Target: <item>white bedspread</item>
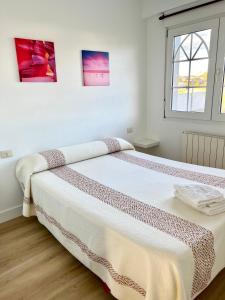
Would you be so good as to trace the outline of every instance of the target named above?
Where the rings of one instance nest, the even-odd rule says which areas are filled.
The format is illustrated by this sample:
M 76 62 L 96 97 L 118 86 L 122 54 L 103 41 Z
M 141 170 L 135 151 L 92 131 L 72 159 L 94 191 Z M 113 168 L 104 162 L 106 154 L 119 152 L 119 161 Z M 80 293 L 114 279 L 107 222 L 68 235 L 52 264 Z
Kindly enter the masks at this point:
M 38 219 L 75 257 L 107 283 L 113 295 L 119 300 L 188 300 L 197 296 L 225 266 L 225 214 L 207 217 L 173 198 L 174 191 L 173 184 L 186 184 L 192 182 L 206 183 L 213 186 L 223 193 L 225 186 L 225 171 L 216 169 L 190 165 L 142 154 L 133 150 L 127 150 L 101 156 L 33 174 L 31 178 L 31 189 Z

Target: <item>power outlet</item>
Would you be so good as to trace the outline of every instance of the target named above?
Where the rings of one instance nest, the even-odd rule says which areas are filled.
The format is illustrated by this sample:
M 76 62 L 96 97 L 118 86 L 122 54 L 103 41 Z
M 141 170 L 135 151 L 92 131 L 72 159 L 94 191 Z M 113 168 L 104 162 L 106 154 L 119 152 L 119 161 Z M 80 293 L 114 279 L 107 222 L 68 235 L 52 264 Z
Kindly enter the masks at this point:
M 0 151 L 0 158 L 3 159 L 9 158 L 13 156 L 13 154 L 12 150 L 2 150 L 4 151 Z
M 127 134 L 132 134 L 133 132 L 133 128 L 131 127 L 129 128 L 127 128 Z

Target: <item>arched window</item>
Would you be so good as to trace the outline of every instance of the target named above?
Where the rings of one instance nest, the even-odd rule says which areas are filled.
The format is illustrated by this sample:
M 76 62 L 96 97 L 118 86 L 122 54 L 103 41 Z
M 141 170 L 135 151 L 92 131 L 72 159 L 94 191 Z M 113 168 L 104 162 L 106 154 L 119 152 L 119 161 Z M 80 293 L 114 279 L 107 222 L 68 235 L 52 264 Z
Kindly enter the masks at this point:
M 217 47 L 217 41 L 219 20 L 213 20 L 174 29 L 168 31 L 167 65 L 166 96 L 166 116 L 185 117 L 199 119 L 210 119 L 211 117 L 212 102 L 214 82 Z

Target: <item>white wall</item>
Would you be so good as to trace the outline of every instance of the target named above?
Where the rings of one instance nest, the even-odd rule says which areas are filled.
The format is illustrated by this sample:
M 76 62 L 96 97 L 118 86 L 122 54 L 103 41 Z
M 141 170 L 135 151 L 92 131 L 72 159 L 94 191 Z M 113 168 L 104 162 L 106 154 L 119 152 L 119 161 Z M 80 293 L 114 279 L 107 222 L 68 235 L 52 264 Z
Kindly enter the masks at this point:
M 177 160 L 181 160 L 181 137 L 182 131 L 187 130 L 199 131 L 208 133 L 225 135 L 225 122 L 201 121 L 170 118 L 163 119 L 164 80 L 166 35 L 166 26 L 171 26 L 188 22 L 192 23 L 199 19 L 211 18 L 215 15 L 218 15 L 225 11 L 225 4 L 222 2 L 203 9 L 200 9 L 175 17 L 169 19 L 165 22 L 159 21 L 157 16 L 148 19 L 148 25 L 148 74 L 147 85 L 148 89 L 147 96 L 147 136 L 160 139 L 160 148 L 154 153 Z
M 31 0 L 0 0 L 0 136 L 0 150 L 7 149 L 12 149 L 15 157 L 0 161 L 0 222 L 19 213 L 22 200 L 22 195 L 15 177 L 15 166 L 17 159 L 29 153 L 60 146 L 74 144 L 91 140 L 107 135 L 126 137 L 126 127 L 133 127 L 143 131 L 145 121 L 143 117 L 145 109 L 145 67 L 146 47 L 145 43 L 146 35 L 144 22 L 141 18 L 141 4 L 139 0 L 41 0 L 37 1 Z M 53 41 L 55 45 L 58 83 L 19 83 L 16 58 L 13 37 L 20 37 Z M 111 87 L 82 87 L 80 52 L 82 49 L 110 51 Z
M 143 0 L 143 17 L 148 17 L 173 9 L 183 5 L 191 4 L 194 2 L 198 3 L 199 2 L 203 2 L 204 1 L 189 0 Z M 204 0 L 205 3 L 206 1 Z

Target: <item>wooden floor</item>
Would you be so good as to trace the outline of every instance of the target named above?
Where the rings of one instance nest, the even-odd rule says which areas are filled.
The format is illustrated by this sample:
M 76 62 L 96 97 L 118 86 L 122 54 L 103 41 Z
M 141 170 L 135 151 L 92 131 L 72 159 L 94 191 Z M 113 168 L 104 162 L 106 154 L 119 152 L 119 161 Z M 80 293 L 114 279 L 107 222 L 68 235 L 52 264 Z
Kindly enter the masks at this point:
M 37 220 L 35 217 L 31 218 L 25 218 L 21 217 L 5 223 L 0 224 L 0 300 L 41 300 L 56 299 L 65 300 L 69 299 L 90 300 L 113 300 L 114 298 L 103 290 L 101 281 L 92 273 L 83 266 L 66 250 L 60 244 Z M 196 299 L 200 300 L 225 300 L 225 270 L 219 274 L 219 275 L 208 288 Z

